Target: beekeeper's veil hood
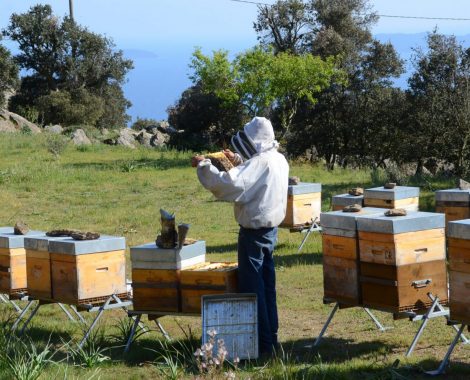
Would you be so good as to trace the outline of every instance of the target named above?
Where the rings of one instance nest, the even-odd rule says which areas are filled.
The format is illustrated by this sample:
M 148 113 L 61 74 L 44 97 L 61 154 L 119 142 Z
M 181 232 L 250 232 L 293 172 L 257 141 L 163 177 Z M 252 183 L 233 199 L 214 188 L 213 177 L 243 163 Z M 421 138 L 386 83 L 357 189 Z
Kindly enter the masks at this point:
M 232 145 L 236 151 L 238 153 L 245 159 L 249 159 L 255 155 L 272 149 L 277 149 L 279 145 L 276 140 L 271 122 L 267 119 L 263 117 L 254 117 L 249 123 L 245 124 L 244 129 L 233 136 L 231 141 Z

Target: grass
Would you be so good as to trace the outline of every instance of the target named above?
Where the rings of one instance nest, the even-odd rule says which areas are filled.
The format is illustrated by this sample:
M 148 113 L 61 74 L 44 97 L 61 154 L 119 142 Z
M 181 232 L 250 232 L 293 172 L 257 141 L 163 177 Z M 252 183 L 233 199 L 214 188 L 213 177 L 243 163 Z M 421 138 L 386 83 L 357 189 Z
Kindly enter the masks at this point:
M 69 145 L 57 158 L 48 152 L 44 136 L 13 135 L 1 134 L 0 143 L 0 225 L 9 226 L 22 219 L 35 229 L 74 228 L 124 236 L 129 247 L 154 240 L 160 227 L 159 209 L 163 208 L 176 213 L 177 221 L 191 224 L 190 237 L 206 240 L 208 260 L 236 261 L 236 244 L 238 227 L 233 217 L 232 205 L 217 201 L 199 184 L 194 169 L 189 166 L 190 152 L 162 151 L 142 149 L 130 150 L 124 148 L 96 145 L 81 150 Z M 423 370 L 436 368 L 453 337 L 453 330 L 440 319 L 431 320 L 412 358 L 403 357 L 419 325 L 406 320 L 393 320 L 389 314 L 376 312 L 382 323 L 394 329 L 379 333 L 366 315 L 360 308 L 343 309 L 338 312 L 318 350 L 311 348 L 332 306 L 322 304 L 322 257 L 319 239 L 310 238 L 300 255 L 296 252 L 302 236 L 281 229 L 276 256 L 280 326 L 280 338 L 283 350 L 274 360 L 241 363 L 236 373 L 237 378 L 270 379 L 406 379 L 424 378 Z M 33 342 L 37 355 L 45 350 L 54 354 L 51 364 L 47 355 L 41 363 L 41 378 L 104 379 L 193 378 L 197 370 L 187 353 L 198 349 L 201 332 L 201 319 L 193 317 L 164 317 L 161 322 L 176 340 L 168 347 L 153 323 L 144 321 L 152 330 L 138 338 L 128 355 L 123 355 L 122 334 L 129 327 L 120 320 L 126 315 L 121 311 L 108 311 L 100 324 L 102 334 L 89 351 L 75 354 L 69 348 L 81 338 L 82 330 L 80 324 L 70 322 L 56 305 L 42 306 L 31 325 L 26 342 Z M 291 163 L 291 175 L 296 175 L 306 182 L 321 182 L 323 186 L 323 210 L 329 210 L 331 196 L 356 186 L 368 187 L 381 184 L 384 174 L 365 170 L 338 169 L 330 173 L 319 166 Z M 421 208 L 432 211 L 434 206 L 433 190 L 453 187 L 453 180 L 448 178 L 411 178 L 408 184 L 422 186 Z M 449 378 L 465 379 L 470 377 L 469 348 L 459 345 L 452 356 Z M 0 358 L 0 378 L 14 378 Z M 0 303 L 0 315 L 8 315 L 10 308 Z M 89 320 L 94 316 L 84 315 Z

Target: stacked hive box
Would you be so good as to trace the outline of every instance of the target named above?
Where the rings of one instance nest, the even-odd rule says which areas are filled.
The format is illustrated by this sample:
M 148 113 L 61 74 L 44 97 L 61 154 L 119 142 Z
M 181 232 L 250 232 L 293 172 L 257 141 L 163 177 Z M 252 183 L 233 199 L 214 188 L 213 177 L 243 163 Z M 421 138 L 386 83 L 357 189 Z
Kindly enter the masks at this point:
M 470 325 L 470 219 L 465 220 L 449 222 L 447 231 L 448 239 L 449 270 L 450 284 L 449 288 L 450 308 L 450 319 Z
M 52 299 L 57 302 L 72 304 L 77 304 L 101 302 L 113 294 L 122 297 L 127 297 L 127 290 L 125 274 L 125 241 L 124 237 L 102 236 L 96 240 L 77 241 L 70 238 L 51 240 L 47 243 L 50 255 L 51 271 Z
M 43 232 L 37 231 L 31 231 L 24 235 L 15 235 L 13 227 L 0 227 L 0 293 L 9 294 L 17 293 L 22 291 L 26 291 L 27 287 L 26 264 L 26 255 L 24 245 L 24 240 L 26 236 L 34 236 L 43 234 Z
M 453 189 L 443 190 L 437 191 L 435 195 L 436 207 L 436 212 L 444 213 L 446 218 L 446 223 L 457 220 L 461 220 L 465 219 L 470 218 L 470 190 L 462 190 L 458 189 Z
M 419 207 L 419 187 L 414 187 L 397 186 L 392 189 L 387 189 L 383 187 L 372 188 L 364 190 L 364 206 L 369 207 L 376 207 L 392 209 L 395 208 L 402 208 L 408 211 L 417 211 Z
M 447 281 L 445 255 L 445 224 L 444 215 L 435 213 L 411 212 L 404 216 L 388 217 L 384 215 L 360 218 L 357 222 L 359 234 L 360 267 L 361 275 L 360 279 L 363 301 L 364 305 L 395 312 L 424 309 L 432 303 L 427 294 L 431 293 L 439 297 L 442 302 L 447 302 Z
M 142 311 L 163 311 L 178 312 L 182 310 L 181 303 L 180 274 L 182 269 L 205 262 L 205 254 L 206 252 L 205 241 L 198 241 L 179 249 L 165 249 L 157 247 L 155 243 L 151 243 L 131 248 L 133 300 L 134 309 Z
M 317 183 L 300 183 L 297 185 L 289 185 L 288 190 L 288 196 L 286 214 L 285 218 L 280 227 L 289 228 L 294 228 L 304 226 L 312 223 L 312 220 L 319 219 L 321 210 L 321 184 Z
M 351 195 L 347 193 L 344 194 L 336 195 L 332 197 L 332 210 L 335 211 L 339 211 L 343 209 L 344 207 L 349 206 L 354 204 L 358 204 L 363 207 L 363 203 L 364 197 L 363 195 L 354 196 L 356 195 Z
M 49 249 L 49 241 L 63 240 L 67 237 L 49 237 L 44 234 L 36 236 L 30 237 L 25 237 L 26 264 L 27 274 L 27 280 L 28 294 L 35 298 L 45 300 L 52 300 L 52 287 L 51 264 Z
M 361 298 L 359 278 L 359 247 L 357 231 L 357 218 L 379 214 L 383 214 L 383 209 L 377 208 L 363 208 L 360 212 L 350 213 L 351 212 L 334 211 L 321 214 L 322 226 L 323 258 L 324 290 L 324 295 L 325 299 L 331 299 L 349 305 L 361 305 Z
M 201 297 L 204 295 L 213 295 L 227 293 L 236 293 L 238 288 L 238 276 L 237 278 L 238 267 L 238 263 L 214 263 L 206 262 L 181 270 L 181 300 L 183 313 L 201 313 Z

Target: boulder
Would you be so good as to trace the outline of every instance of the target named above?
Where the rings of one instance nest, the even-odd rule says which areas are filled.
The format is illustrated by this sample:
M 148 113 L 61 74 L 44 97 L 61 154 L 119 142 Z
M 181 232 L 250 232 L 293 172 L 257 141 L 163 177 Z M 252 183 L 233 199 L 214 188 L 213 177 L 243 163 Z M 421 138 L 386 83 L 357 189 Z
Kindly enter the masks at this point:
M 44 131 L 49 133 L 58 134 L 62 134 L 64 129 L 63 128 L 62 126 L 58 125 L 54 125 L 50 126 L 51 125 L 44 127 Z
M 84 133 L 83 129 L 78 129 L 74 131 L 72 135 L 72 141 L 74 144 L 75 145 L 91 145 L 92 143 L 88 137 L 87 137 L 85 131 Z
M 157 131 L 157 133 L 153 135 L 150 142 L 151 144 L 151 146 L 158 147 L 162 147 L 166 145 L 166 143 L 168 143 L 170 139 L 170 136 L 159 131 Z
M 135 139 L 137 132 L 132 130 L 129 128 L 124 128 L 119 131 L 119 135 L 116 141 L 116 145 L 121 145 L 132 149 L 136 148 L 136 139 Z
M 135 139 L 142 145 L 146 147 L 152 147 L 151 143 L 152 135 L 144 130 L 142 130 L 136 137 Z
M 33 134 L 41 133 L 43 131 L 37 125 L 29 121 L 23 117 L 19 115 L 5 110 L 0 110 L 0 132 L 20 132 L 25 129 L 29 130 Z

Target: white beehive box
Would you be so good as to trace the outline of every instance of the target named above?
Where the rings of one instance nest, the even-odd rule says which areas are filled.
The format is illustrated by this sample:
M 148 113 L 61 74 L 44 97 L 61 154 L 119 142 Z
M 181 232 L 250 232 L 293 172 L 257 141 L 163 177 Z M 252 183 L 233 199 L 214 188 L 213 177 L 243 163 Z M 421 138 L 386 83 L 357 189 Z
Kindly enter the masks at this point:
M 258 356 L 258 327 L 257 304 L 256 294 L 226 294 L 222 295 L 213 295 L 203 296 L 201 300 L 202 304 L 202 343 L 205 344 L 209 341 L 208 331 L 215 330 L 217 334 L 215 338 L 214 356 L 217 356 L 217 339 L 223 339 L 228 353 L 227 359 L 232 360 L 235 358 L 244 359 L 256 359 Z

